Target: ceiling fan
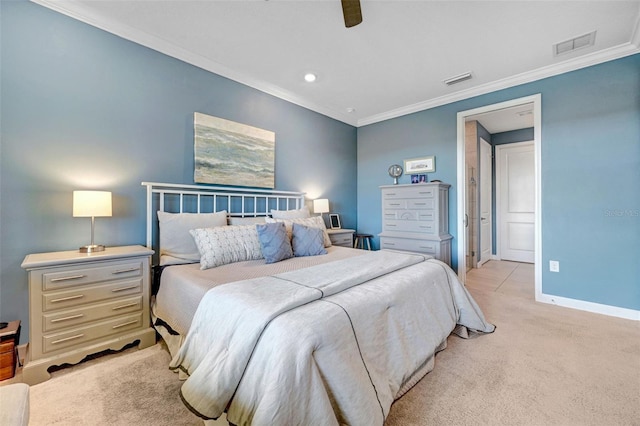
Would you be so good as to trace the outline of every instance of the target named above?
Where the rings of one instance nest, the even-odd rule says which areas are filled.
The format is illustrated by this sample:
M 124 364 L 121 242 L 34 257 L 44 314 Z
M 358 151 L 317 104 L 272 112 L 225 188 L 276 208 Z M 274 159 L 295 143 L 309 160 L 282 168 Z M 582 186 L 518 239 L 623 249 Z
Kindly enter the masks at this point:
M 360 0 L 341 0 L 345 25 L 348 28 L 358 25 L 362 22 L 362 16 L 360 4 Z

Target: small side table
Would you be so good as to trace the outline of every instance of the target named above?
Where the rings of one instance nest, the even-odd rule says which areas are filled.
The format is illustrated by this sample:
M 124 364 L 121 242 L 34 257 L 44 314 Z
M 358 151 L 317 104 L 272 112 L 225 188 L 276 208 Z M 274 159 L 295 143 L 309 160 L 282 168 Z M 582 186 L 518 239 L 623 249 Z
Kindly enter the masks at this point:
M 357 233 L 355 236 L 354 248 L 357 248 L 371 250 L 371 238 L 374 236 L 370 234 L 364 234 Z
M 8 326 L 0 330 L 0 381 L 14 377 L 15 374 L 17 345 L 19 341 L 20 331 L 21 328 L 19 320 L 8 322 Z
M 327 229 L 327 232 L 333 245 L 346 247 L 351 248 L 353 240 L 353 235 L 355 231 L 354 229 L 341 228 L 339 229 Z

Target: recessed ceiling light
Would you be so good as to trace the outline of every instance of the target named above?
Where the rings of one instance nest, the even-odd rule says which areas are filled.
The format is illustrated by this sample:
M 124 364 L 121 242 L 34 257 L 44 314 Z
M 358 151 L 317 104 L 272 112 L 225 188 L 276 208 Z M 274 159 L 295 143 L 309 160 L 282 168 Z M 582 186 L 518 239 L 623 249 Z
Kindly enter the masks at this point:
M 314 73 L 306 73 L 304 77 L 305 81 L 309 82 L 313 82 L 316 81 L 317 77 Z
M 350 107 L 345 110 L 349 113 L 351 113 L 355 112 L 355 108 L 351 107 Z

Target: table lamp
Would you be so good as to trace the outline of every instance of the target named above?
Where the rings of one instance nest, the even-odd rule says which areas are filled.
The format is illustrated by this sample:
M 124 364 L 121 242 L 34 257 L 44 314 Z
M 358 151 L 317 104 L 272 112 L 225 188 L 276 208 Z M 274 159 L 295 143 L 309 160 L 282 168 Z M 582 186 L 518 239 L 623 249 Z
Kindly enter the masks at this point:
M 111 192 L 105 191 L 90 191 L 80 190 L 78 191 L 73 191 L 73 217 L 91 217 L 91 241 L 90 245 L 86 245 L 79 248 L 79 252 L 84 253 L 90 253 L 104 251 L 105 245 L 96 245 L 94 242 L 94 237 L 95 217 L 112 217 L 112 196 Z
M 322 217 L 322 214 L 330 212 L 329 211 L 329 200 L 327 199 L 317 199 L 313 201 L 313 209 L 315 213 L 319 213 Z

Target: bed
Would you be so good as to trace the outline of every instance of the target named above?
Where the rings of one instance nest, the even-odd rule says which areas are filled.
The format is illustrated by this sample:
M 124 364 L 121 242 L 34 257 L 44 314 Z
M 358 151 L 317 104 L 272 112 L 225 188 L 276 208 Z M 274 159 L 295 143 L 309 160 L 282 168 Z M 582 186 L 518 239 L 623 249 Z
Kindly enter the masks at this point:
M 159 247 L 160 283 L 152 304 L 154 323 L 173 354 L 170 367 L 186 379 L 180 390 L 184 404 L 204 420 L 225 416 L 230 424 L 383 425 L 392 404 L 434 367 L 435 354 L 446 347 L 447 338 L 452 332 L 466 338 L 470 333 L 491 333 L 494 329 L 448 265 L 421 254 L 383 250 L 374 252 L 331 246 L 321 219 L 307 215 L 303 193 L 144 183 L 147 187 L 147 245 Z M 171 232 L 195 243 L 198 251 L 173 255 L 163 247 L 174 243 L 166 238 L 168 218 L 187 220 Z M 294 256 L 273 260 L 272 247 L 262 240 L 286 246 L 289 240 Z M 192 229 L 202 217 L 217 225 Z

